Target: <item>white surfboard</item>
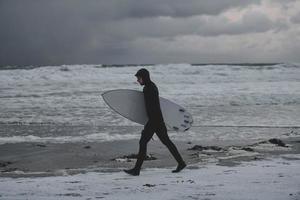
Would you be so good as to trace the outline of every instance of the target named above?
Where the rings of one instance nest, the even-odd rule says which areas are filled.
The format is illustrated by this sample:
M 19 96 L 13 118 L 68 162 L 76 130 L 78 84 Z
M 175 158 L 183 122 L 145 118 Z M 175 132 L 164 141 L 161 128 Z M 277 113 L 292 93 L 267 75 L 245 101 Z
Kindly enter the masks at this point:
M 102 96 L 105 102 L 115 111 L 119 114 L 128 119 L 139 124 L 144 125 L 148 122 L 148 117 L 146 111 L 143 92 L 134 90 L 122 89 L 112 90 L 104 92 Z M 185 109 L 179 105 L 164 98 L 160 97 L 160 104 L 164 120 L 166 125 L 171 129 L 178 131 L 185 131 L 189 129 L 192 125 L 193 121 L 191 114 Z

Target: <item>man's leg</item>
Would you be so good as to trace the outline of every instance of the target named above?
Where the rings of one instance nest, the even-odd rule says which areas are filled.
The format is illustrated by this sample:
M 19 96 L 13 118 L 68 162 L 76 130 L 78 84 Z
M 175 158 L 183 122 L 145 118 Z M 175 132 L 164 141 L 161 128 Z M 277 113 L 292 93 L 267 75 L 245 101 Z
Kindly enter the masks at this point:
M 154 133 L 154 132 L 150 130 L 144 129 L 142 132 L 141 138 L 139 142 L 139 150 L 136 163 L 134 168 L 138 170 L 140 170 L 144 160 L 145 160 L 147 153 L 147 145 L 151 138 L 153 137 Z
M 180 154 L 177 149 L 175 145 L 170 139 L 167 133 L 167 130 L 165 125 L 161 125 L 157 131 L 157 135 L 162 142 L 169 150 L 178 163 L 177 169 L 172 171 L 173 172 L 175 173 L 181 171 L 184 167 L 185 169 L 186 165 Z
M 145 161 L 147 150 L 147 145 L 150 140 L 152 137 L 154 133 L 155 132 L 151 130 L 153 129 L 148 125 L 150 124 L 146 124 L 144 129 L 141 134 L 141 137 L 139 143 L 139 150 L 136 163 L 134 168 L 129 170 L 123 170 L 127 173 L 133 175 L 139 175 L 144 159 Z

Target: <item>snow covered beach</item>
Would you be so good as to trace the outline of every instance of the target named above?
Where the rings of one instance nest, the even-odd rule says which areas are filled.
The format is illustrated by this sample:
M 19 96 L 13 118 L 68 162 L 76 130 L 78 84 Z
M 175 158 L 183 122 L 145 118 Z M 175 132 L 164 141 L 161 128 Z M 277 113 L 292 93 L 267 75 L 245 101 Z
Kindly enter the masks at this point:
M 134 160 L 130 154 L 136 152 L 137 140 L 129 140 L 116 142 L 94 143 L 65 143 L 61 144 L 41 143 L 20 143 L 1 145 L 0 150 L 1 163 L 0 192 L 0 199 L 133 199 L 137 198 L 150 199 L 237 199 L 268 199 L 277 200 L 287 199 L 296 200 L 300 198 L 300 171 L 300 138 L 293 137 L 285 140 L 272 139 L 251 144 L 235 145 L 229 144 L 221 146 L 215 146 L 195 145 L 190 142 L 186 143 L 176 142 L 182 154 L 189 166 L 180 173 L 176 174 L 170 173 L 176 164 L 168 152 L 158 140 L 150 141 L 148 153 L 152 158 L 146 161 L 139 177 L 133 177 L 124 173 L 123 169 L 132 167 Z
M 0 198 L 3 199 L 106 199 L 134 199 L 138 198 L 145 199 L 208 199 L 236 200 L 243 199 L 247 200 L 260 199 L 280 200 L 287 199 L 296 200 L 300 198 L 300 172 L 299 172 L 300 160 L 299 153 L 298 156 L 291 155 L 287 155 L 283 158 L 277 157 L 261 161 L 245 162 L 238 166 L 232 167 L 209 165 L 203 166 L 196 169 L 187 169 L 179 174 L 171 174 L 169 169 L 161 168 L 157 169 L 153 168 L 144 170 L 142 177 L 132 177 L 121 172 L 107 173 L 95 172 L 73 175 L 66 175 L 50 177 L 34 178 L 4 178 L 0 179 Z

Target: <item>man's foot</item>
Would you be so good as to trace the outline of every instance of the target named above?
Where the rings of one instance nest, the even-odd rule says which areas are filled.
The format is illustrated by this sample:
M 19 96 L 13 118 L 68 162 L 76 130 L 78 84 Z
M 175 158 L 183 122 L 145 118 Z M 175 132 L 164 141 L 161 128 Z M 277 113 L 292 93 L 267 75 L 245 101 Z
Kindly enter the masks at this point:
M 124 172 L 130 175 L 135 176 L 139 176 L 140 172 L 139 170 L 132 168 L 134 169 L 124 170 L 123 169 Z
M 178 173 L 179 172 L 186 167 L 186 165 L 183 161 L 183 163 L 179 164 L 176 169 L 171 172 L 173 173 Z

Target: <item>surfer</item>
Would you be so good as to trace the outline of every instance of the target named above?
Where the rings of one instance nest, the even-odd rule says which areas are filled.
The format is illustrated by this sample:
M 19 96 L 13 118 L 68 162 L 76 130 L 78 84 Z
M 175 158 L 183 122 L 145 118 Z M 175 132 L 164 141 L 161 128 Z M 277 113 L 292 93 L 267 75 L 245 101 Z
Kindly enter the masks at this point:
M 143 162 L 146 158 L 147 144 L 155 132 L 161 141 L 169 150 L 178 163 L 178 165 L 176 169 L 171 172 L 175 173 L 179 172 L 186 167 L 185 163 L 173 142 L 170 139 L 168 135 L 167 130 L 163 117 L 160 106 L 158 89 L 155 84 L 151 81 L 149 71 L 143 68 L 135 74 L 137 80 L 140 85 L 144 86 L 143 90 L 145 102 L 146 110 L 149 119 L 142 132 L 141 133 L 141 137 L 139 143 L 139 150 L 136 163 L 134 168 L 127 170 L 123 170 L 127 173 L 134 176 L 139 176 L 140 172 Z

